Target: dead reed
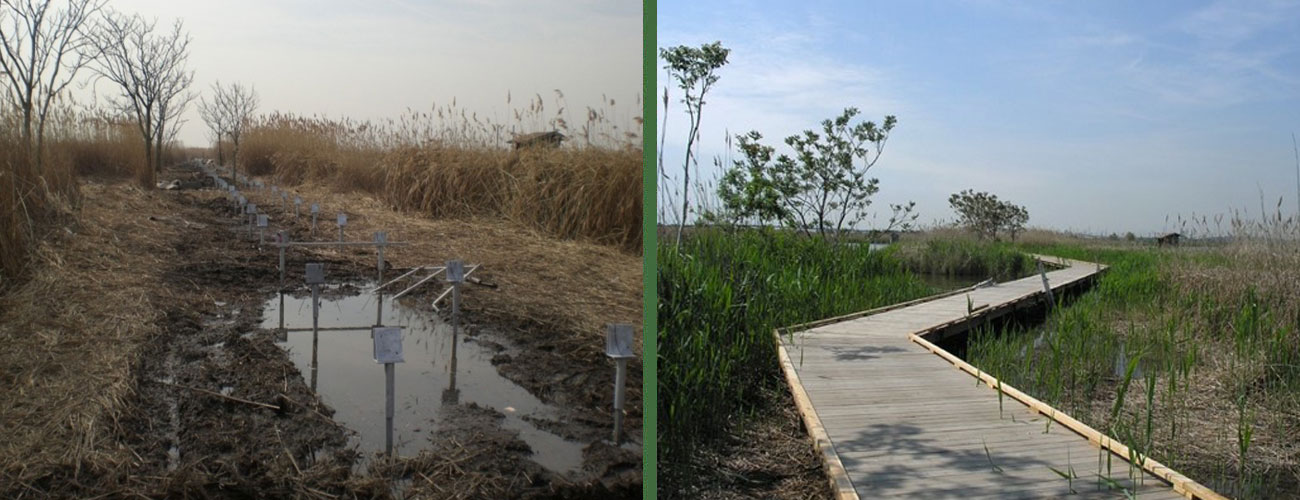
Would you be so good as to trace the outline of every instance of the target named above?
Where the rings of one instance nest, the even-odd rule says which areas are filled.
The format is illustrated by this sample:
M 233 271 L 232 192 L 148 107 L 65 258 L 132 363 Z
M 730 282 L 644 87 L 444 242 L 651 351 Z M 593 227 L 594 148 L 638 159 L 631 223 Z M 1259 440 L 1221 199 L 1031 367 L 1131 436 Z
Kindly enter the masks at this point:
M 1198 236 L 1176 248 L 1157 248 L 1152 241 L 1127 242 L 1098 238 L 1025 246 L 1032 251 L 1102 262 L 1111 266 L 1093 291 L 1054 311 L 1045 324 L 1026 335 L 1013 331 L 974 336 L 968 347 L 972 362 L 986 370 L 1001 372 L 1007 380 L 1070 413 L 1222 493 L 1239 498 L 1282 498 L 1300 493 L 1300 452 L 1296 451 L 1296 417 L 1300 410 L 1300 307 L 1300 247 L 1292 219 L 1276 214 L 1249 221 L 1238 214 L 1225 218 L 1195 217 L 1176 226 L 1181 234 Z M 1124 397 L 1131 376 L 1135 394 Z
M 160 319 L 154 282 L 162 259 L 172 251 L 158 235 L 177 230 L 163 222 L 143 218 L 119 219 L 115 214 L 144 212 L 150 203 L 134 185 L 86 185 L 86 205 L 75 222 L 37 243 L 30 277 L 0 298 L 0 341 L 7 347 L 0 352 L 0 426 L 6 439 L 0 441 L 0 482 L 6 491 L 17 492 L 36 478 L 73 476 L 72 466 L 87 478 L 114 470 L 134 460 L 126 449 L 111 445 L 133 384 L 130 371 L 140 353 L 139 344 L 156 333 Z
M 517 112 L 514 126 L 495 124 L 449 105 L 429 113 L 411 113 L 399 119 L 376 123 L 274 114 L 262 117 L 249 129 L 238 161 L 244 172 L 254 175 L 273 175 L 281 184 L 321 183 L 343 192 L 358 190 L 369 193 L 395 208 L 436 217 L 494 216 L 508 219 L 557 238 L 593 241 L 638 253 L 641 249 L 641 211 L 642 201 L 640 131 L 620 132 L 603 111 L 588 110 L 587 123 L 581 125 L 567 147 L 507 150 L 505 141 L 524 126 L 549 115 L 547 126 L 566 132 L 569 126 L 562 113 L 546 115 L 540 96 L 524 112 Z

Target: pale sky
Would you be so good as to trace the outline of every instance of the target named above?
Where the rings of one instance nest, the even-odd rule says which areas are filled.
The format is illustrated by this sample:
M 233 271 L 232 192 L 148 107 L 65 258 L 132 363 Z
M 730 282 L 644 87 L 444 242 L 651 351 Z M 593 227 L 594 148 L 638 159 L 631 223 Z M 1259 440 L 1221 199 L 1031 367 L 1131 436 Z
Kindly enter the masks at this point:
M 705 177 L 713 177 L 712 157 L 725 155 L 724 137 L 756 129 L 784 153 L 783 139 L 855 105 L 870 120 L 897 114 L 899 123 L 873 173 L 882 182 L 873 207 L 914 199 L 923 222 L 954 219 L 947 196 L 970 187 L 1028 207 L 1031 226 L 1101 233 L 1132 231 L 1142 236 L 1177 227 L 1167 217 L 1224 213 L 1236 208 L 1258 217 L 1261 189 L 1270 212 L 1282 196 L 1284 215 L 1295 215 L 1297 182 L 1291 132 L 1300 133 L 1300 2 L 1292 0 L 1240 2 L 1198 1 L 1039 1 L 797 2 L 660 0 L 658 46 L 721 42 L 733 52 L 703 110 L 701 165 Z M 659 63 L 658 88 L 670 87 L 665 165 L 669 175 L 680 175 L 688 121 L 679 94 Z
M 548 115 L 558 111 L 555 89 L 562 91 L 570 125 L 585 121 L 587 106 L 609 110 L 621 128 L 632 125 L 632 118 L 643 114 L 636 100 L 642 89 L 642 3 L 638 0 L 561 0 L 533 3 L 505 0 L 261 1 L 245 0 L 203 1 L 109 0 L 110 7 L 125 13 L 139 13 L 166 26 L 179 17 L 192 36 L 190 66 L 195 72 L 194 89 L 206 94 L 218 78 L 224 83 L 236 81 L 255 86 L 262 102 L 259 111 L 367 119 L 395 118 L 410 109 L 424 111 L 456 101 L 457 107 L 501 123 L 514 123 L 508 109 L 526 107 L 529 99 L 540 93 Z M 188 145 L 207 145 L 206 128 L 193 105 L 179 138 Z M 602 94 L 617 104 L 602 106 Z M 98 92 L 112 90 L 101 81 Z M 512 93 L 512 104 L 506 105 L 507 93 Z

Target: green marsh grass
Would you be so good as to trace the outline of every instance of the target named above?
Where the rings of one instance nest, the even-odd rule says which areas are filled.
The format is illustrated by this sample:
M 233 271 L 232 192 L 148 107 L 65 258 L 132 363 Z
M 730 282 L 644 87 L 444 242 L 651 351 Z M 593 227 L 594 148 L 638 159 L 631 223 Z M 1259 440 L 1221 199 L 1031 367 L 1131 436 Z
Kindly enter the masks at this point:
M 938 240 L 934 239 L 915 244 L 900 246 L 899 256 L 907 268 L 913 272 L 949 276 L 976 276 L 993 278 L 999 282 L 1012 280 L 1024 276 L 1034 268 L 1034 260 L 1010 244 L 982 242 L 971 239 Z
M 1298 250 L 1244 240 L 1228 245 L 1174 250 L 1135 246 L 1106 248 L 1064 243 L 1020 245 L 1026 251 L 1104 263 L 1111 266 L 1092 289 L 1073 302 L 1052 311 L 1041 326 L 1025 331 L 981 331 L 970 335 L 966 359 L 984 371 L 1001 374 L 1009 383 L 1130 445 L 1134 459 L 1153 458 L 1225 494 L 1245 498 L 1271 498 L 1300 494 L 1300 455 L 1294 417 L 1300 414 L 1300 335 L 1296 335 L 1300 317 L 1300 290 L 1295 286 L 1300 260 Z M 1108 458 L 1098 464 L 1099 473 L 1109 468 Z
M 916 273 L 948 269 L 967 270 L 1013 269 L 1019 257 L 1009 257 L 1002 247 L 976 244 L 964 248 L 964 260 L 976 261 L 959 268 L 941 267 L 938 259 L 916 260 L 902 256 L 913 251 L 906 243 L 871 252 L 867 246 L 843 245 L 772 229 L 733 230 L 697 228 L 689 232 L 679 252 L 669 243 L 658 248 L 658 321 L 659 439 L 661 454 L 670 460 L 745 420 L 747 413 L 759 410 L 751 404 L 760 390 L 783 384 L 773 336 L 774 329 L 916 299 L 939 292 L 920 279 Z

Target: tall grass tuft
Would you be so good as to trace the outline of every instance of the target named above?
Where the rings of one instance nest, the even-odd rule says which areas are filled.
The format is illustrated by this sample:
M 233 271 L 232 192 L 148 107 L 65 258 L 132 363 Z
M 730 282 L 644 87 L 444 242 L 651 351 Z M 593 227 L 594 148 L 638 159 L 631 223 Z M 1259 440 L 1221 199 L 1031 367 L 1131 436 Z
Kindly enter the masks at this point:
M 56 220 L 76 207 L 80 201 L 77 175 L 102 174 L 128 176 L 136 174 L 143 163 L 143 143 L 134 144 L 128 130 L 109 119 L 61 108 L 55 111 L 47 124 L 44 150 L 39 159 L 20 134 L 17 113 L 10 110 L 0 110 L 0 289 L 6 289 L 24 276 L 34 247 Z
M 1008 382 L 1094 426 L 1107 429 L 1143 456 L 1149 456 L 1236 497 L 1273 498 L 1300 494 L 1300 462 L 1296 461 L 1294 417 L 1300 410 L 1300 339 L 1296 325 L 1300 323 L 1300 253 L 1274 238 L 1285 229 L 1259 232 L 1248 224 L 1233 224 L 1252 229 L 1229 242 L 1180 250 L 1053 243 L 1026 245 L 1026 250 L 1109 264 L 1110 268 L 1091 291 L 1069 305 L 1053 310 L 1043 326 L 1027 331 L 990 332 L 970 337 L 967 360 L 987 371 L 1000 371 Z M 1125 398 L 1132 377 L 1144 379 L 1145 398 Z
M 272 175 L 285 184 L 312 182 L 371 193 L 395 208 L 440 217 L 479 215 L 502 216 L 558 238 L 589 240 L 641 252 L 642 188 L 639 118 L 623 132 L 604 111 L 588 110 L 587 121 L 571 132 L 562 110 L 550 116 L 539 95 L 526 110 L 516 112 L 513 124 L 499 124 L 448 105 L 429 112 L 411 112 L 396 120 L 368 122 L 276 114 L 260 117 L 246 134 L 238 159 L 243 171 L 253 175 Z M 535 131 L 527 127 L 554 128 L 570 134 L 570 144 L 559 148 L 508 149 L 506 141 L 517 132 Z
M 920 273 L 950 276 L 973 276 L 990 277 L 1000 281 L 1007 281 L 1026 276 L 1034 269 L 1035 260 L 1010 244 L 981 242 L 971 239 L 931 239 L 916 245 L 905 245 L 900 248 L 900 256 L 910 270 Z
M 671 242 L 658 246 L 658 319 L 659 443 L 666 463 L 678 462 L 690 449 L 724 433 L 733 423 L 743 422 L 760 390 L 781 384 L 773 331 L 777 328 L 921 298 L 937 292 L 910 271 L 906 260 L 900 257 L 906 250 L 893 247 L 873 252 L 866 245 L 841 245 L 770 228 L 735 231 L 695 227 L 684 240 L 679 252 Z M 996 251 L 977 251 L 977 255 L 998 259 Z M 969 268 L 994 269 L 998 264 L 987 262 Z

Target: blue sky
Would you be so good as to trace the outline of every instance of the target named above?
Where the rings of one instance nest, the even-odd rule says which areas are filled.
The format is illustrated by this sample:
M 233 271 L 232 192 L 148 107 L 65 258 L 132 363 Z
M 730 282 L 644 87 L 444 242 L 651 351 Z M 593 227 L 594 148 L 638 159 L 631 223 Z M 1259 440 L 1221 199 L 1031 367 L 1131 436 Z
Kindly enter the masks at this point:
M 1270 211 L 1282 196 L 1285 215 L 1296 214 L 1296 166 L 1290 133 L 1300 133 L 1300 1 L 1222 2 L 1017 2 L 990 0 L 939 2 L 775 2 L 751 1 L 695 2 L 660 0 L 658 13 L 659 47 L 721 42 L 733 52 L 703 110 L 701 172 L 706 180 L 717 175 L 711 159 L 727 155 L 724 137 L 754 129 L 782 150 L 781 140 L 853 106 L 877 121 L 892 113 L 900 120 L 873 172 L 882 184 L 873 206 L 915 200 L 923 223 L 953 219 L 947 195 L 970 187 L 1028 207 L 1032 226 L 1100 233 L 1133 231 L 1141 236 L 1175 228 L 1177 217 L 1223 214 L 1237 209 L 1258 217 L 1262 195 Z M 678 91 L 659 64 L 657 103 L 668 85 L 671 103 L 659 116 L 668 122 L 663 161 L 670 180 L 660 179 L 661 211 L 675 185 L 679 192 L 688 121 Z

